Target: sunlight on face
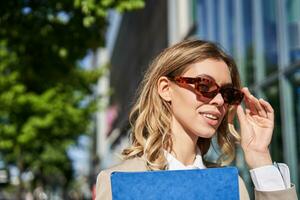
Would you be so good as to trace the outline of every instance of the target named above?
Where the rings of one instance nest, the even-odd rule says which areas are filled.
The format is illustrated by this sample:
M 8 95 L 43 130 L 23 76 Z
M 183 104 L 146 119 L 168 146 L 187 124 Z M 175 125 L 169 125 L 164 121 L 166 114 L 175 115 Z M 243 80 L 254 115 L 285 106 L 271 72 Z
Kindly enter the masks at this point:
M 171 83 L 171 99 L 171 107 L 173 115 L 173 118 L 171 126 L 172 132 L 183 132 L 187 133 L 191 137 L 196 138 L 200 137 L 207 138 L 211 138 L 215 133 L 223 119 L 223 118 L 227 111 L 228 105 L 224 103 L 224 99 L 222 98 L 221 94 L 217 94 L 214 98 L 208 101 L 203 101 L 201 96 L 197 95 L 193 89 L 191 84 L 191 89 L 183 87 L 181 87 L 175 83 Z M 190 65 L 187 69 L 181 76 L 184 77 L 196 77 L 200 75 L 207 75 L 213 78 L 219 86 L 220 86 L 232 83 L 229 69 L 225 62 L 212 59 L 206 59 L 206 60 Z

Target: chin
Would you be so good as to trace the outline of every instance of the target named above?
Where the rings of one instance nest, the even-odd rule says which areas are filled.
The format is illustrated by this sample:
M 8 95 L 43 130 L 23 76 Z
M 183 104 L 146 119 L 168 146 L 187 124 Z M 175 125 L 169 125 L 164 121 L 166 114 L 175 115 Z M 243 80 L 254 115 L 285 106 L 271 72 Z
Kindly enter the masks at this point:
M 203 132 L 199 133 L 201 132 L 196 133 L 197 136 L 203 138 L 211 138 L 215 135 L 216 131 L 215 130 L 211 132 L 209 131 Z
M 198 137 L 209 139 L 213 137 L 214 135 L 215 134 L 210 135 L 209 134 L 205 135 L 198 135 Z
M 206 128 L 201 127 L 201 129 L 200 129 L 195 132 L 198 137 L 207 138 L 212 138 L 216 133 L 217 131 L 218 130 L 213 127 L 209 126 L 210 127 L 204 127 Z

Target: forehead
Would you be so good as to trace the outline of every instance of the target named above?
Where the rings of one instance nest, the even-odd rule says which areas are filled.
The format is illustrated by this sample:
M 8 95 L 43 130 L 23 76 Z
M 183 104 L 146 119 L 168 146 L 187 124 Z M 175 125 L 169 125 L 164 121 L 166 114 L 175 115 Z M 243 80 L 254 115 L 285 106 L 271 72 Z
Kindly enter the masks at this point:
M 194 77 L 205 74 L 210 76 L 215 79 L 216 83 L 220 85 L 227 84 L 232 82 L 229 69 L 227 65 L 224 61 L 220 60 L 208 59 L 192 64 L 187 68 L 183 74 L 183 76 L 190 77 Z

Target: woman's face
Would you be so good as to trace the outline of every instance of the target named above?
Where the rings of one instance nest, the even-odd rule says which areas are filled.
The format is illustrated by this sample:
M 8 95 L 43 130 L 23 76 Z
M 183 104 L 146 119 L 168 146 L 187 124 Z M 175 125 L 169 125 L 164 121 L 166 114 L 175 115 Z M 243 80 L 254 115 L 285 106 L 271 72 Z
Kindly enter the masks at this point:
M 188 84 L 185 86 L 178 84 L 170 80 L 170 87 L 171 107 L 173 114 L 171 127 L 173 131 L 177 130 L 182 130 L 186 132 L 191 136 L 207 138 L 211 138 L 217 130 L 225 115 L 228 109 L 228 105 L 224 102 L 223 98 L 219 92 L 214 98 L 210 99 L 204 97 L 196 93 L 193 84 Z M 207 75 L 214 79 L 217 85 L 221 86 L 233 83 L 232 82 L 229 69 L 225 62 L 212 59 L 206 59 L 206 60 L 190 65 L 184 73 L 179 76 L 184 77 L 192 77 L 194 78 L 198 76 Z

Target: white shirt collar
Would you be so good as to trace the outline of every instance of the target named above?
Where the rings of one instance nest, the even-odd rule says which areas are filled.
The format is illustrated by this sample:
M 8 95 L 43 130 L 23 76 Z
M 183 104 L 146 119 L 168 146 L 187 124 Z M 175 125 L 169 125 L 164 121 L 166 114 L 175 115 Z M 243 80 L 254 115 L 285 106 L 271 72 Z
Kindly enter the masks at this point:
M 197 152 L 197 154 L 193 164 L 191 165 L 186 166 L 178 160 L 171 154 L 169 152 L 165 151 L 166 155 L 166 158 L 168 162 L 168 170 L 179 170 L 196 169 L 205 169 L 206 167 L 203 162 L 202 157 L 199 149 Z

